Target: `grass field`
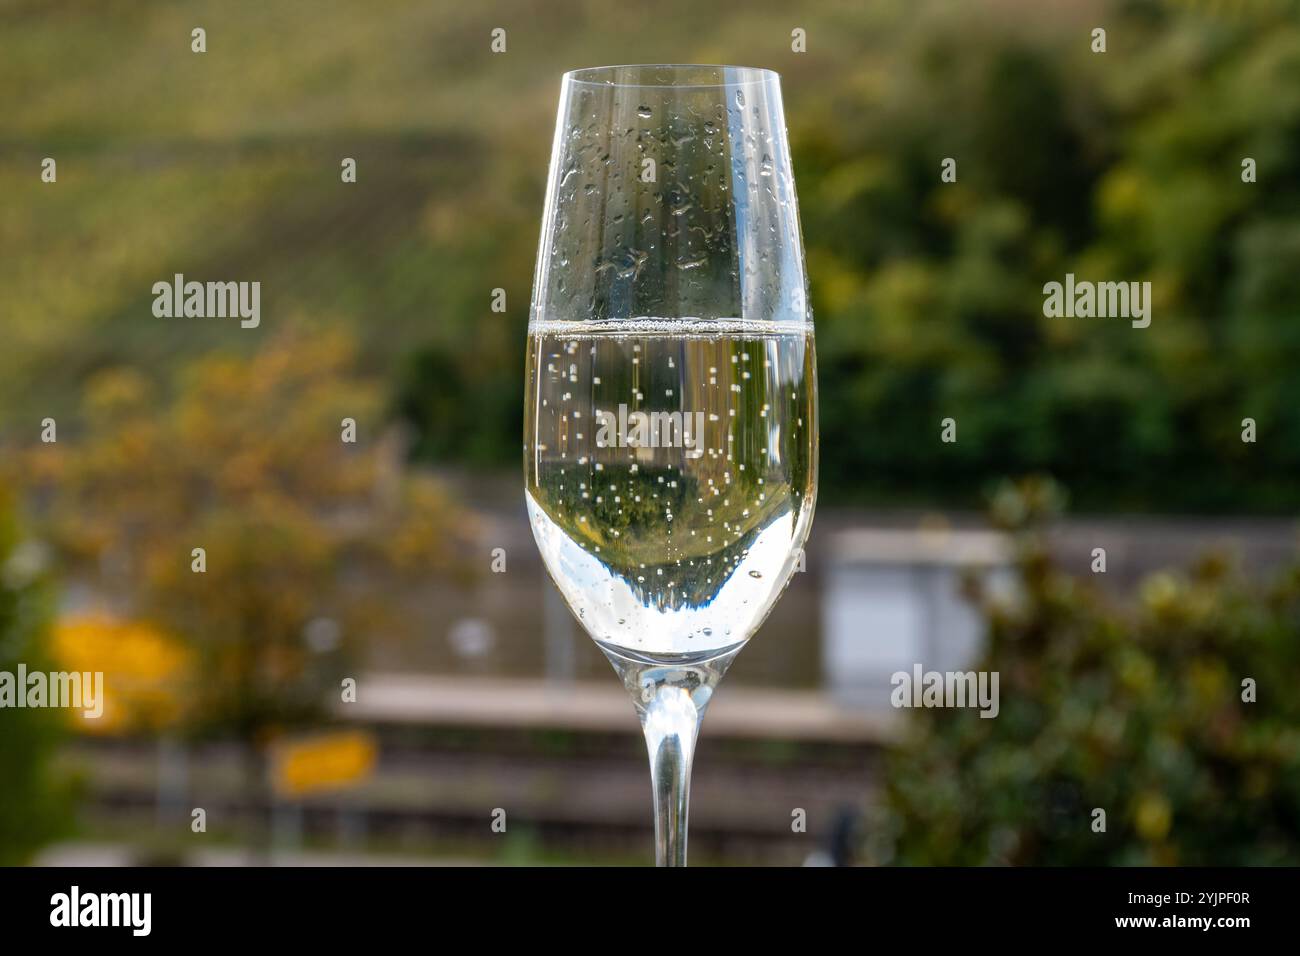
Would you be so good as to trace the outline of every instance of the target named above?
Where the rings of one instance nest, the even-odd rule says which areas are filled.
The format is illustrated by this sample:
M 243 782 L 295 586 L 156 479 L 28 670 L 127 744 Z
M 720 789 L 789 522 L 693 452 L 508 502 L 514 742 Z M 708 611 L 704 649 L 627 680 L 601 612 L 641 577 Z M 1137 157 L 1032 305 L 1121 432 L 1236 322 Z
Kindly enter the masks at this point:
M 863 38 L 869 24 L 846 3 L 798 19 L 820 51 L 804 68 L 789 50 L 790 17 L 777 2 L 725 6 L 717 11 L 681 2 L 633 7 L 591 3 L 95 3 L 0 3 L 0 228 L 5 347 L 0 352 L 0 405 L 6 430 L 31 415 L 67 412 L 79 382 L 95 369 L 119 361 L 153 368 L 215 345 L 248 349 L 286 323 L 342 324 L 357 330 L 377 371 L 390 374 L 403 351 L 431 341 L 494 361 L 520 350 L 560 72 L 579 66 L 621 60 L 732 60 L 793 70 L 791 100 L 807 103 L 824 91 L 824 79 L 856 54 L 849 27 Z M 260 279 L 267 321 L 257 333 L 215 320 L 158 320 L 151 313 L 151 285 L 180 271 L 190 279 Z M 494 287 L 508 289 L 506 317 L 488 311 Z M 493 27 L 507 29 L 507 52 L 493 55 L 488 45 Z M 57 184 L 40 181 L 41 159 L 57 159 Z M 359 163 L 356 184 L 339 181 L 344 156 Z M 207 53 L 191 53 L 190 30 L 207 30 Z

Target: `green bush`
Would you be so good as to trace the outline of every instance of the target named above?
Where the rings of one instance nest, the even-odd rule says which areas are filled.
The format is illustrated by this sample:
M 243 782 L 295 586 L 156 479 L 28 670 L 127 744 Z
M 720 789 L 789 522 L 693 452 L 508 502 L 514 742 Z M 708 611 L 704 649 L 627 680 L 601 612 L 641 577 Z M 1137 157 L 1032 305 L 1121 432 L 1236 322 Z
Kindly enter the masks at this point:
M 63 732 L 64 711 L 5 707 L 0 713 L 0 866 L 24 863 L 38 847 L 63 832 L 69 811 L 68 793 L 64 784 L 56 776 L 50 764 L 54 749 Z M 16 674 L 19 662 L 25 664 L 29 672 L 51 670 L 46 648 L 48 633 L 48 601 L 41 580 L 40 555 L 30 546 L 20 546 L 17 526 L 6 496 L 0 487 L 0 671 Z
M 1247 865 L 1300 863 L 1300 697 L 1294 691 L 1300 671 L 1300 568 L 1265 586 L 1246 582 L 1218 558 L 1207 558 L 1185 575 L 1161 573 L 1148 578 L 1131 601 L 1114 602 L 1051 564 L 1041 539 L 1040 522 L 1052 510 L 1053 487 L 1039 482 L 1003 493 L 994 510 L 1019 541 L 1019 593 L 1011 603 L 976 592 L 990 627 L 990 644 L 980 668 L 1000 672 L 1000 715 L 984 720 L 972 709 L 917 710 L 905 741 L 888 760 L 885 817 L 877 859 L 908 864 Z M 1094 808 L 1106 810 L 1106 832 L 1093 832 Z M 1244 702 L 1243 680 L 1255 680 L 1257 700 Z
M 978 505 L 978 488 L 1009 473 L 1047 472 L 1064 481 L 1084 509 L 1277 513 L 1294 509 L 1300 429 L 1295 253 L 1300 247 L 1300 95 L 1300 26 L 1291 10 L 1259 8 L 1233 18 L 1148 3 L 1127 3 L 1107 11 L 1110 45 L 1105 55 L 1091 54 L 1080 24 L 1071 19 L 1014 29 L 976 6 L 900 36 L 884 82 L 828 90 L 822 109 L 790 116 L 817 325 L 825 500 Z M 1151 327 L 1135 331 L 1126 320 L 1045 318 L 1042 286 L 1068 274 L 1091 280 L 1151 281 Z M 939 443 L 940 420 L 951 415 L 961 423 L 958 444 Z M 1242 420 L 1250 416 L 1262 431 L 1257 444 L 1242 442 Z M 940 181 L 943 157 L 958 160 L 956 182 Z M 1259 164 L 1257 181 L 1242 182 L 1245 157 Z

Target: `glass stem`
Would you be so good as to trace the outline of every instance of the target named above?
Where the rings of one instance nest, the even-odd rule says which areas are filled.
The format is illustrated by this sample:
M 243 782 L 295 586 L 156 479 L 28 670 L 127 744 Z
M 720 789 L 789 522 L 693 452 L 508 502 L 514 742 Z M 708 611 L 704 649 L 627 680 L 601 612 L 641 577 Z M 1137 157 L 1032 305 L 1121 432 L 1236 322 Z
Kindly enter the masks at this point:
M 698 655 L 657 658 L 646 657 L 597 641 L 631 695 L 641 721 L 649 755 L 655 812 L 656 856 L 657 866 L 685 866 L 687 861 L 687 832 L 690 778 L 695 746 L 703 715 L 715 689 L 742 645 L 738 644 L 716 651 Z
M 654 803 L 657 866 L 685 866 L 687 862 L 687 836 L 690 778 L 695 745 L 702 716 L 685 687 L 661 684 L 642 714 L 642 724 L 650 761 Z

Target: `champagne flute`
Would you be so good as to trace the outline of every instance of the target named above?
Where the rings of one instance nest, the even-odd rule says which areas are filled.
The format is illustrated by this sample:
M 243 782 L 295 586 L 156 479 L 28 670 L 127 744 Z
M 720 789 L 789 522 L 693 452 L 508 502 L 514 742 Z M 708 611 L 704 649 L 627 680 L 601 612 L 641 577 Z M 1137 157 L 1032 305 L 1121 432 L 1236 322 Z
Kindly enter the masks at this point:
M 778 75 L 768 70 L 728 66 L 634 65 L 577 70 L 563 77 L 529 323 L 524 448 L 527 512 L 545 565 L 575 615 L 613 665 L 632 697 L 650 753 L 658 865 L 685 865 L 689 784 L 694 747 L 704 710 L 729 664 L 766 618 L 796 568 L 812 519 L 816 493 L 817 415 L 813 336 L 800 229 Z

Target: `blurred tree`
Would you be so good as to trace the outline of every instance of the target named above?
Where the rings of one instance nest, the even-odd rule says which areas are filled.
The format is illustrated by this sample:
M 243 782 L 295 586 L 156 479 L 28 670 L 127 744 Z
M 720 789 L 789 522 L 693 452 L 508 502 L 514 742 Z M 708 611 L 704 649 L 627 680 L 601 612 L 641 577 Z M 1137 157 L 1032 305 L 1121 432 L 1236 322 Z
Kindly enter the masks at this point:
M 428 346 L 417 349 L 406 359 L 396 379 L 394 406 L 396 415 L 412 429 L 411 456 L 419 461 L 444 463 L 451 461 L 478 467 L 501 464 L 506 436 L 523 434 L 523 402 L 520 382 L 492 368 L 466 365 L 465 350 Z
M 1276 512 L 1298 505 L 1294 471 L 1300 463 L 1300 377 L 1288 373 L 1300 360 L 1300 326 L 1294 321 L 1300 199 L 1300 22 L 1282 8 L 1256 8 L 1232 19 L 1148 3 L 1125 3 L 1110 11 L 1112 48 L 1105 56 L 1088 54 L 1075 17 L 1048 18 L 1015 27 L 981 9 L 931 18 L 901 38 L 886 82 L 834 85 L 821 110 L 791 112 L 791 129 L 817 321 L 825 500 L 975 505 L 988 481 L 1036 469 L 1057 476 L 1085 510 L 1200 510 Z M 1088 280 L 1151 281 L 1153 326 L 1137 331 L 1122 319 L 1047 319 L 1042 314 L 1042 285 L 1069 272 Z M 956 445 L 923 440 L 949 415 L 961 425 Z M 1243 417 L 1256 418 L 1262 435 L 1253 445 L 1239 437 Z M 941 182 L 940 159 L 957 158 L 957 181 Z M 1241 181 L 1245 156 L 1260 164 L 1257 182 Z
M 472 522 L 430 477 L 406 471 L 399 442 L 373 434 L 379 402 L 376 388 L 349 376 L 352 348 L 345 335 L 318 333 L 278 337 L 248 360 L 213 355 L 180 370 L 173 383 L 153 383 L 134 370 L 109 370 L 98 375 L 86 390 L 82 432 L 60 431 L 58 443 L 44 446 L 29 457 L 28 481 L 47 506 L 51 535 L 82 577 L 119 612 L 190 647 L 178 718 L 187 733 L 233 736 L 249 747 L 249 783 L 258 806 L 264 801 L 266 745 L 281 728 L 321 720 L 340 693 L 340 680 L 358 640 L 381 629 L 395 632 L 408 625 L 396 604 L 408 587 L 432 574 L 462 571 Z M 347 441 L 347 419 L 355 421 L 356 441 Z
M 1300 862 L 1300 701 L 1292 691 L 1300 671 L 1300 644 L 1294 639 L 1300 615 L 1300 568 L 1265 589 L 1244 585 L 1217 559 L 1206 559 L 1185 578 L 1164 572 L 1147 579 L 1133 608 L 1117 608 L 1051 564 L 1038 529 L 1058 505 L 1059 495 L 1050 483 L 1030 482 L 1000 492 L 994 514 L 1019 541 L 1019 595 L 1011 602 L 976 593 L 990 625 L 990 647 L 978 667 L 1000 673 L 1000 714 L 990 720 L 963 709 L 917 710 L 907 735 L 888 761 L 886 788 L 886 861 L 909 864 L 1065 864 L 1294 865 Z M 1093 832 L 1093 809 L 1106 810 L 1106 832 Z M 1243 701 L 1244 680 L 1256 682 L 1254 702 Z
M 45 708 L 6 708 L 0 711 L 0 825 L 0 866 L 23 864 L 36 849 L 65 830 L 70 821 L 69 789 L 50 766 L 54 749 L 63 732 L 63 712 Z M 0 485 L 0 670 L 15 675 L 20 662 L 31 672 L 52 670 L 48 642 L 48 599 L 42 581 L 45 561 L 38 544 L 20 539 L 7 492 Z

